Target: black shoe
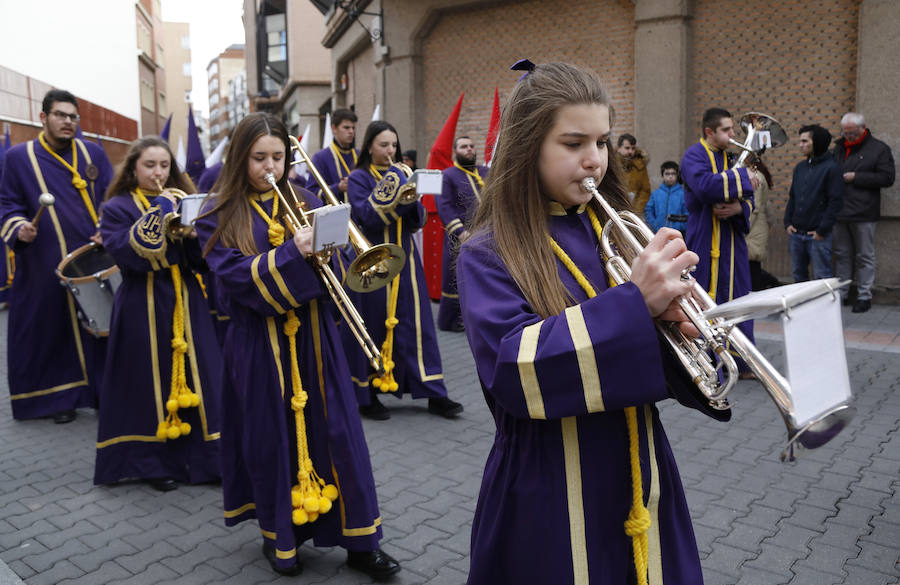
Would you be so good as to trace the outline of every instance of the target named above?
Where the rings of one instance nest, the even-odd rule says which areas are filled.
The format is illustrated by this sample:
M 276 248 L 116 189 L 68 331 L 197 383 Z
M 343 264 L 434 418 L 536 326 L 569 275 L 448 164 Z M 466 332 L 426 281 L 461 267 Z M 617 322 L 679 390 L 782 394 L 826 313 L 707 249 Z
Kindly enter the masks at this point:
M 77 412 L 73 409 L 71 410 L 66 410 L 58 412 L 53 415 L 53 419 L 55 424 L 63 424 L 71 422 L 75 420 L 77 416 Z
M 281 567 L 277 565 L 275 546 L 268 543 L 263 543 L 263 556 L 269 563 L 272 569 L 277 573 L 284 576 L 296 576 L 302 573 L 303 567 L 299 559 L 295 559 L 295 563 L 288 567 Z
M 451 326 L 450 331 L 455 332 L 463 332 L 465 331 L 465 327 L 462 321 L 461 320 L 456 322 Z
M 452 400 L 446 397 L 441 397 L 437 398 L 429 398 L 428 405 L 428 412 L 434 414 L 447 418 L 454 418 L 463 411 L 463 406 L 459 403 Z
M 171 478 L 154 478 L 148 480 L 149 485 L 154 489 L 161 492 L 166 492 L 175 490 L 178 486 L 175 480 Z
M 849 306 L 853 303 L 848 295 L 847 297 L 843 298 L 842 303 L 845 306 Z
M 348 551 L 347 564 L 350 568 L 364 573 L 376 580 L 384 580 L 399 572 L 401 568 L 398 562 L 389 555 L 380 549 L 368 552 Z
M 361 415 L 372 420 L 384 421 L 390 419 L 390 412 L 380 401 L 374 393 L 370 397 L 370 404 L 358 407 Z
M 868 298 L 863 300 L 857 300 L 852 309 L 852 313 L 863 313 L 868 311 L 871 307 L 871 302 Z

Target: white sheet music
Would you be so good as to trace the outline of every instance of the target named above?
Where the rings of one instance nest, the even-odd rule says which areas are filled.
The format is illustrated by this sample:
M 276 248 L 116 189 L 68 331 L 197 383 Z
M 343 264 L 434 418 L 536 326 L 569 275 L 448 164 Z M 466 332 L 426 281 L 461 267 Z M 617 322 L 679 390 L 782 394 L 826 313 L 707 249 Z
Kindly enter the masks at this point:
M 346 204 L 328 205 L 314 209 L 312 214 L 313 220 L 312 224 L 313 230 L 313 251 L 317 253 L 329 248 L 342 247 L 348 243 L 349 235 L 350 205 Z
M 794 407 L 793 412 L 798 426 L 802 426 L 830 408 L 849 401 L 851 394 L 842 327 L 840 296 L 827 294 L 793 307 L 782 316 L 787 376 L 790 383 Z

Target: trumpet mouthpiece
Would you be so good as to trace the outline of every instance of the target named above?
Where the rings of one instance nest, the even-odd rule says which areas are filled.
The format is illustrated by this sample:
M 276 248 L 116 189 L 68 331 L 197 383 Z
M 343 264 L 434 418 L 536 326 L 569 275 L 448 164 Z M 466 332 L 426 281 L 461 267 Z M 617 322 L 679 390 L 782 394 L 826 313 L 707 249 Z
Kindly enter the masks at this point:
M 265 181 L 274 186 L 277 183 L 273 173 L 266 173 L 264 177 Z
M 44 193 L 40 195 L 39 200 L 40 205 L 45 206 L 43 207 L 51 206 L 55 204 L 55 198 L 52 194 L 48 193 Z
M 594 177 L 587 177 L 582 180 L 581 185 L 585 191 L 589 191 L 596 188 L 596 183 Z

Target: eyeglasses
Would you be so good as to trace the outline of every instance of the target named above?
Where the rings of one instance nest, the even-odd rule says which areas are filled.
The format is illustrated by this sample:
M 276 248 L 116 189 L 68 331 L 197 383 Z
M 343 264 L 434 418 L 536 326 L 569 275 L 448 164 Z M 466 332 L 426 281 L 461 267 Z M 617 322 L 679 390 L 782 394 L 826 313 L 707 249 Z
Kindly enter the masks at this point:
M 65 120 L 67 119 L 72 122 L 77 123 L 80 119 L 80 114 L 68 114 L 63 112 L 57 111 L 51 111 L 50 114 L 61 120 Z

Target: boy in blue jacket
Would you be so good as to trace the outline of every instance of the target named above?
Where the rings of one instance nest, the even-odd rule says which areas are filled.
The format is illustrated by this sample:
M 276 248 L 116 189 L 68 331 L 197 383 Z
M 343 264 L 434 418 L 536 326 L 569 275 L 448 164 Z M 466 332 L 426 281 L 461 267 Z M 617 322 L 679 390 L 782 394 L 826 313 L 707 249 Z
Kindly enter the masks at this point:
M 688 213 L 684 201 L 684 191 L 680 183 L 679 166 L 675 161 L 667 161 L 661 164 L 662 185 L 653 192 L 645 208 L 645 215 L 647 222 L 655 233 L 662 227 L 669 227 L 679 230 L 684 236 L 686 229 Z

